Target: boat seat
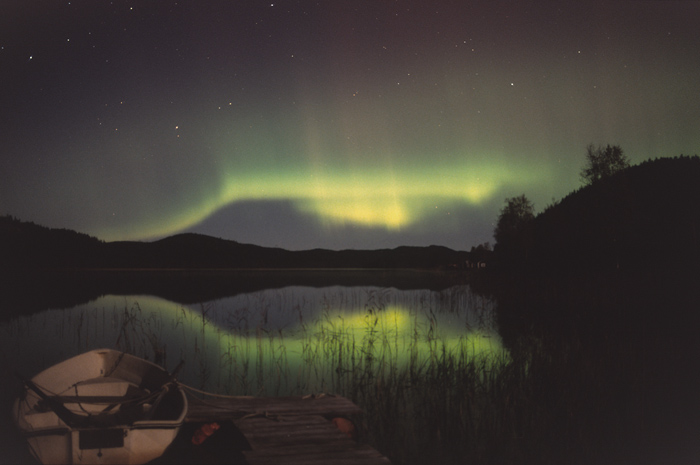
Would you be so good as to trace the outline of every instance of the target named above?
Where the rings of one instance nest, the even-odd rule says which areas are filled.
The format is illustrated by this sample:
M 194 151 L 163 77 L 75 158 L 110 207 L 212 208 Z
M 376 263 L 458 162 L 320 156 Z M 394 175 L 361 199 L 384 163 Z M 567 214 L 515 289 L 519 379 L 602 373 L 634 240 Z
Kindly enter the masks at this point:
M 140 389 L 134 384 L 122 379 L 106 377 L 99 377 L 80 382 L 52 398 L 61 403 L 69 410 L 91 414 L 98 414 L 107 411 L 117 412 L 122 404 L 137 402 L 148 398 L 149 393 Z

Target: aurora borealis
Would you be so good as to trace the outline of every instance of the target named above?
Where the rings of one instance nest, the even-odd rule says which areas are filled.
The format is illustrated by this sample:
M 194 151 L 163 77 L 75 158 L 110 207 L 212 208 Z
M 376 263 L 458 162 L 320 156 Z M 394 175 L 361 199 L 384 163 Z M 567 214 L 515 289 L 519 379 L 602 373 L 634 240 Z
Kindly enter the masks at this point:
M 326 248 L 371 248 L 438 244 L 461 250 L 492 239 L 493 224 L 505 198 L 525 193 L 538 210 L 580 186 L 579 176 L 587 144 L 619 144 L 634 164 L 649 158 L 697 154 L 700 143 L 699 2 L 651 1 L 516 2 L 494 1 L 196 1 L 10 0 L 3 3 L 0 18 L 0 212 L 55 228 L 69 228 L 107 240 L 150 240 L 188 230 L 242 242 L 293 249 Z

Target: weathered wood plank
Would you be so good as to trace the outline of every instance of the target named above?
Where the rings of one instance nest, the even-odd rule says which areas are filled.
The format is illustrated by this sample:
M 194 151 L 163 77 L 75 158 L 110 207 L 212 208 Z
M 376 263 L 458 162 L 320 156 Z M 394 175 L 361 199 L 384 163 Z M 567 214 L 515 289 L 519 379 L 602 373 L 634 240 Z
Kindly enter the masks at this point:
M 381 456 L 377 451 L 368 446 L 358 445 L 355 449 L 339 450 L 306 449 L 302 450 L 293 447 L 244 451 L 245 458 L 249 465 L 361 465 L 390 465 L 390 461 L 385 457 Z
M 360 465 L 388 465 L 390 461 L 368 445 L 359 444 L 338 429 L 327 419 L 338 416 L 351 417 L 362 413 L 361 409 L 345 397 L 325 396 L 206 398 L 205 400 L 190 396 L 190 403 L 186 422 L 232 421 L 249 443 L 252 450 L 242 451 L 249 465 Z
M 253 450 L 243 452 L 250 465 L 283 464 L 293 465 L 298 464 L 323 464 L 348 465 L 364 464 L 369 465 L 379 464 L 386 465 L 390 461 L 368 445 L 360 445 L 341 432 L 330 422 L 321 416 L 305 415 L 301 416 L 279 417 L 275 419 L 260 417 L 248 418 L 234 422 L 240 431 L 245 435 Z
M 249 465 L 391 465 L 391 462 L 386 457 L 382 457 L 378 452 L 372 450 L 372 455 L 363 455 L 359 454 L 355 451 L 348 453 L 344 451 L 329 451 L 318 454 L 308 453 L 296 453 L 296 451 L 279 450 L 274 450 L 250 451 L 244 452 L 245 458 Z M 270 454 L 270 452 L 278 452 L 274 454 Z
M 390 464 L 389 460 L 367 445 L 358 445 L 354 448 L 341 449 L 333 448 L 285 447 L 247 451 L 243 453 L 249 465 L 289 465 L 302 464 L 311 465 L 315 464 L 354 465 L 385 465 Z
M 235 421 L 236 427 L 243 433 L 253 449 L 262 449 L 271 447 L 292 446 L 303 444 L 310 445 L 327 444 L 332 443 L 336 446 L 351 447 L 357 444 L 339 430 L 330 422 L 321 416 L 304 415 L 292 417 L 279 417 L 279 419 L 257 418 L 251 418 Z
M 326 395 L 321 397 L 249 397 L 227 398 L 207 398 L 203 400 L 190 396 L 190 403 L 186 421 L 191 422 L 223 421 L 225 420 L 241 418 L 247 415 L 311 415 L 334 416 L 349 416 L 361 414 L 362 410 L 351 401 L 343 397 Z

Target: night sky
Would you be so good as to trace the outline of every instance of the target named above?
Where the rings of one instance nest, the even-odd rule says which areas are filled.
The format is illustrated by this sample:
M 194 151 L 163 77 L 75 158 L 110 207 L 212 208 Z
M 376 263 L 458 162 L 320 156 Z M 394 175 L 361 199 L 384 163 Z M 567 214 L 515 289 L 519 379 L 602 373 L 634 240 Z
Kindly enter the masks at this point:
M 435 244 L 463 250 L 492 239 L 493 226 L 505 198 L 526 193 L 538 210 L 578 188 L 587 145 L 619 144 L 634 164 L 650 158 L 700 153 L 700 2 L 646 1 L 356 1 L 207 1 L 3 0 L 0 17 L 0 212 L 54 228 L 69 228 L 107 240 L 149 240 L 189 231 L 255 244 L 293 249 L 362 249 Z

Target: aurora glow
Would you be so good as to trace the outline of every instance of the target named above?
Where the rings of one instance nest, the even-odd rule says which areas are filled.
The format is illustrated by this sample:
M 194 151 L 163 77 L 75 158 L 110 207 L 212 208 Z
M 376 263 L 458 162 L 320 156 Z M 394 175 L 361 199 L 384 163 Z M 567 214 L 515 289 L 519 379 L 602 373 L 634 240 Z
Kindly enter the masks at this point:
M 0 213 L 52 227 L 74 229 L 107 240 L 148 240 L 188 230 L 261 245 L 289 248 L 369 248 L 439 244 L 462 250 L 492 239 L 493 224 L 504 198 L 525 193 L 539 209 L 580 186 L 578 176 L 588 143 L 621 145 L 634 164 L 653 157 L 698 153 L 700 138 L 698 2 L 458 2 L 241 1 L 175 2 L 12 0 L 4 3 L 0 27 L 0 171 Z

